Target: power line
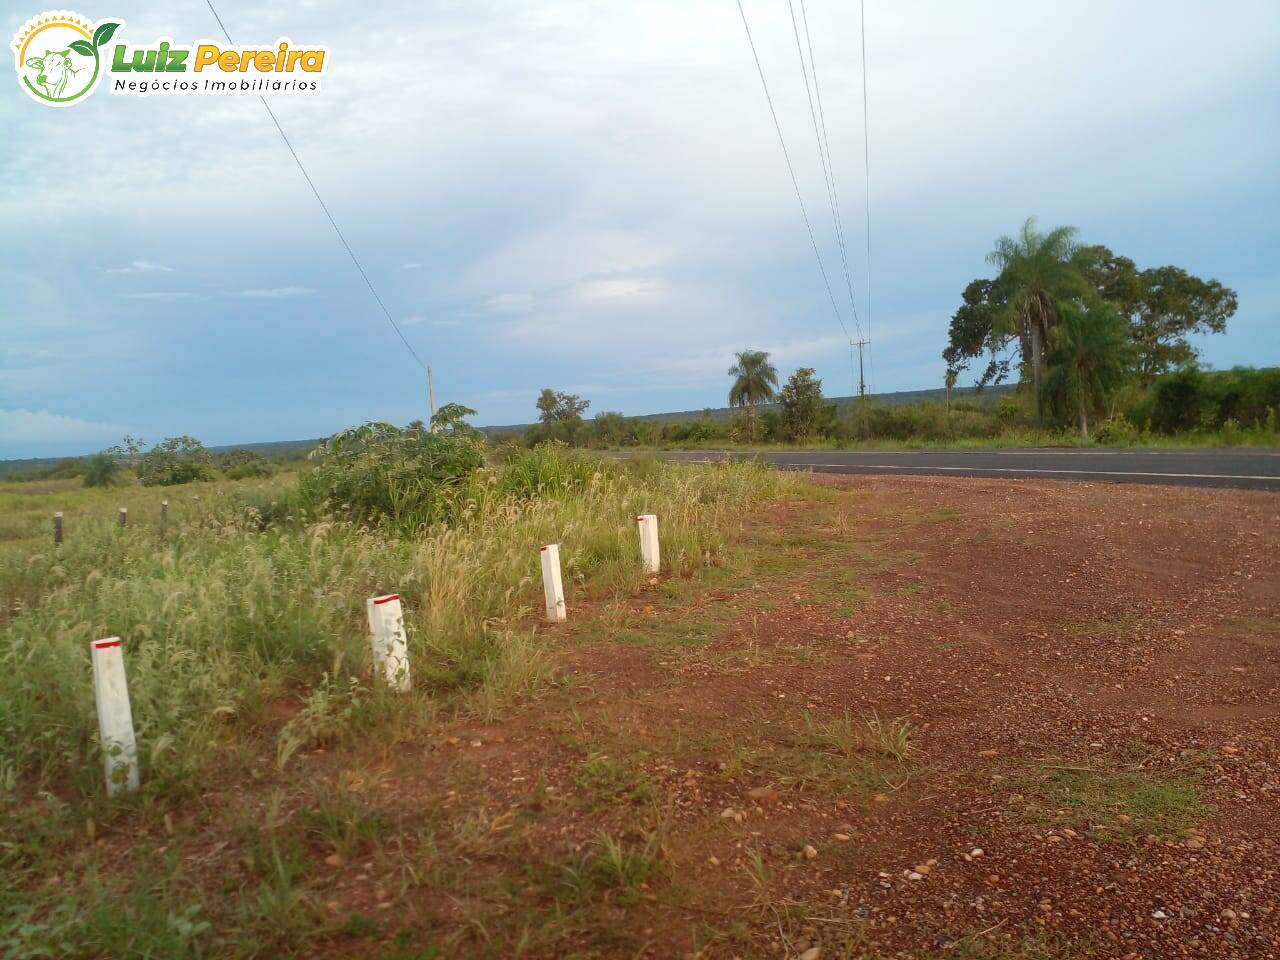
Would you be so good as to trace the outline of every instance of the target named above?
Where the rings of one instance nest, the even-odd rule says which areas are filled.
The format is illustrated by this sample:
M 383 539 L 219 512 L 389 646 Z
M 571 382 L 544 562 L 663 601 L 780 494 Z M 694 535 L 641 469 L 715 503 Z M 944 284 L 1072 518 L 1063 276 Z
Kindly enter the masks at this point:
M 872 307 L 871 276 L 872 244 L 871 229 L 869 154 L 869 135 L 867 81 L 866 37 L 865 18 L 865 0 L 860 0 L 860 24 L 864 142 L 865 217 L 866 229 L 866 270 L 867 308 L 866 312 L 867 324 L 867 340 L 871 341 Z M 868 357 L 874 379 L 874 359 L 869 347 Z
M 855 327 L 861 339 L 861 327 L 852 286 L 851 273 L 849 268 L 835 177 L 835 168 L 830 151 L 820 93 L 820 89 L 804 0 L 800 0 L 805 30 L 805 43 L 808 47 L 809 63 L 807 68 L 801 43 L 792 0 L 787 0 L 791 19 L 798 57 L 801 65 L 816 143 L 823 171 L 833 225 L 840 255 Z M 809 89 L 809 71 L 813 73 L 813 90 Z M 816 93 L 818 106 L 815 114 L 814 99 Z M 819 117 L 821 117 L 821 133 L 819 129 Z
M 804 203 L 794 168 L 783 135 L 774 105 L 754 42 L 741 0 L 736 0 L 740 14 L 773 122 L 809 237 L 835 317 L 848 340 L 849 333 L 837 306 Z
M 329 209 L 265 97 L 258 95 L 295 162 L 349 256 L 385 317 L 416 362 L 426 371 L 427 366 L 409 342 L 379 295 L 366 272 Z M 211 0 L 205 0 L 208 6 L 229 44 L 235 45 L 226 27 Z

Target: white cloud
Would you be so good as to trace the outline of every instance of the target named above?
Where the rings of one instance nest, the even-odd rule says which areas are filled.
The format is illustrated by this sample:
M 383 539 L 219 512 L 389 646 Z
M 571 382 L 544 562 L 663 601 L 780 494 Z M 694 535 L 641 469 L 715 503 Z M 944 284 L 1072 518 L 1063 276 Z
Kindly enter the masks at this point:
M 597 302 L 627 300 L 653 295 L 661 291 L 661 285 L 659 281 L 651 279 L 627 278 L 614 278 L 612 279 L 596 279 L 580 282 L 575 287 L 575 294 L 579 299 L 589 303 Z
M 168 301 L 194 298 L 194 293 L 182 291 L 150 291 L 148 292 L 137 292 L 122 294 L 122 296 L 128 299 L 152 301 Z
M 6 442 L 30 444 L 84 443 L 89 444 L 109 441 L 120 437 L 128 430 L 118 425 L 85 420 L 53 413 L 46 410 L 37 411 L 20 408 L 16 409 L 0 409 L 0 436 L 4 437 Z
M 249 298 L 284 299 L 305 296 L 315 293 L 316 289 L 300 286 L 286 286 L 274 288 L 257 288 L 242 290 L 240 295 Z
M 118 274 L 126 274 L 160 272 L 173 272 L 173 268 L 168 266 L 144 260 L 135 260 L 126 266 L 105 268 L 105 273 Z
M 421 264 L 416 262 L 402 263 L 400 269 L 406 271 L 417 270 L 421 268 Z

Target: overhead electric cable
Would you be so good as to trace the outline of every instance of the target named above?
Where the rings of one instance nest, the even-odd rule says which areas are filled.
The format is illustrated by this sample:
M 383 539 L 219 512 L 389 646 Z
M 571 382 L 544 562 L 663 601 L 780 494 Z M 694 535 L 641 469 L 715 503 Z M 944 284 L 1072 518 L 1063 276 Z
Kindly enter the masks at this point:
M 849 333 L 835 300 L 800 190 L 797 177 L 783 135 L 774 105 L 741 0 L 736 0 L 740 14 L 773 122 L 809 237 L 835 317 L 846 337 L 849 338 Z
M 797 52 L 802 70 L 816 144 L 822 168 L 834 230 L 841 259 L 853 320 L 860 339 L 862 335 L 848 262 L 835 178 L 835 170 L 826 133 L 825 117 L 822 111 L 820 90 L 804 1 L 800 0 L 805 30 L 805 43 L 808 48 L 809 59 L 807 67 L 801 43 L 792 0 L 787 0 Z M 809 72 L 813 73 L 813 85 L 810 89 Z M 814 102 L 816 93 L 818 105 L 816 113 Z M 820 133 L 818 116 L 822 117 Z
M 427 366 L 410 343 L 386 306 L 325 202 L 265 97 L 259 94 L 258 96 L 307 183 L 316 198 L 351 260 L 360 274 L 381 311 L 415 361 L 426 371 Z M 211 0 L 205 1 L 229 44 L 235 45 Z

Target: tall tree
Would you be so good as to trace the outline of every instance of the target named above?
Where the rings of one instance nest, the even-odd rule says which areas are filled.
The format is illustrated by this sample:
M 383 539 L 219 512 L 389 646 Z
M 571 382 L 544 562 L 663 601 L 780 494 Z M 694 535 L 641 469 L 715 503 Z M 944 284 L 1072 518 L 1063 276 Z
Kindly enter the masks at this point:
M 758 404 L 773 400 L 778 383 L 778 375 L 775 367 L 769 360 L 769 353 L 756 350 L 745 350 L 736 354 L 736 363 L 728 369 L 728 374 L 735 379 L 727 397 L 730 407 L 754 408 Z
M 1047 358 L 1049 371 L 1045 386 L 1047 395 L 1078 422 L 1082 437 L 1088 438 L 1089 413 L 1104 408 L 1106 400 L 1125 380 L 1129 369 L 1131 349 L 1125 320 L 1114 307 L 1103 302 L 1084 307 L 1069 303 L 1060 305 L 1054 345 Z
M 584 400 L 576 395 L 544 388 L 535 403 L 539 413 L 539 419 L 544 426 L 543 438 L 560 438 L 572 444 L 584 425 L 582 415 L 590 405 L 590 401 Z
M 980 389 L 991 382 L 1000 383 L 1009 374 L 1009 361 L 999 355 L 1005 350 L 1012 335 L 996 333 L 997 317 L 1005 306 L 1004 294 L 995 281 L 987 279 L 976 279 L 968 284 L 962 294 L 962 303 L 951 318 L 949 329 L 949 342 L 942 355 L 949 369 L 958 374 L 968 368 L 971 360 L 986 355 L 988 359 L 987 367 L 974 383 Z
M 958 377 L 958 371 L 952 367 L 948 367 L 945 373 L 944 379 L 944 383 L 946 394 L 946 408 L 949 413 L 951 406 L 952 392 L 956 384 Z
M 1050 334 L 1057 322 L 1059 302 L 1088 294 L 1087 285 L 1073 262 L 1075 227 L 1061 226 L 1041 234 L 1033 217 L 1027 219 L 1017 237 L 1001 236 L 988 256 L 988 261 L 999 268 L 1000 274 L 995 282 L 1004 294 L 1004 304 L 995 316 L 994 332 L 1001 335 L 1016 334 L 1019 339 L 1024 360 L 1030 359 L 1035 397 L 1037 428 L 1043 426 L 1043 358 Z
M 799 440 L 816 434 L 823 410 L 822 383 L 815 375 L 815 369 L 806 367 L 797 369 L 779 391 L 778 397 L 781 405 L 783 426 L 792 438 Z
M 1236 292 L 1214 279 L 1203 280 L 1178 267 L 1165 266 L 1139 270 L 1131 259 L 1114 254 L 1107 246 L 1095 245 L 1078 249 L 1073 259 L 1081 274 L 1101 298 L 1114 305 L 1127 321 L 1134 346 L 1133 360 L 1138 381 L 1147 387 L 1158 376 L 1193 360 L 1197 353 L 1187 338 L 1192 334 L 1223 333 L 1228 319 L 1235 313 L 1238 304 Z

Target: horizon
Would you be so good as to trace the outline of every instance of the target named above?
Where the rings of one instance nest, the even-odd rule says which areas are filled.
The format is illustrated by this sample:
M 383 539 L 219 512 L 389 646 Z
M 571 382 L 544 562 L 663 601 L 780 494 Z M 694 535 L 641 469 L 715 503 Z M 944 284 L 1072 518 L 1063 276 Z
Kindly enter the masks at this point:
M 332 50 L 320 94 L 272 100 L 272 107 L 407 339 L 435 371 L 437 400 L 475 407 L 481 427 L 531 423 L 542 386 L 581 394 L 593 407 L 638 416 L 724 406 L 734 351 L 768 349 L 782 374 L 811 365 L 832 397 L 852 395 L 849 347 L 827 300 L 734 4 L 658 2 L 638 10 L 582 2 L 457 9 L 390 3 L 405 75 L 396 91 L 366 65 L 384 60 L 385 32 L 343 14 L 336 0 L 265 10 L 224 0 L 218 11 L 242 44 L 287 36 Z M 103 91 L 69 111 L 41 108 L 14 86 L 0 101 L 9 146 L 0 163 L 0 215 L 13 226 L 0 263 L 0 299 L 8 306 L 0 355 L 0 459 L 60 458 L 96 451 L 131 433 L 152 442 L 186 433 L 214 447 L 316 437 L 365 421 L 426 419 L 424 375 L 381 315 L 256 98 L 117 97 Z M 994 274 L 984 255 L 1031 214 L 1044 226 L 1075 224 L 1081 243 L 1100 243 L 1146 267 L 1172 264 L 1237 290 L 1240 304 L 1224 335 L 1192 338 L 1208 367 L 1276 365 L 1280 278 L 1273 270 L 1280 128 L 1266 120 L 1280 93 L 1280 13 L 1263 2 L 1219 10 L 1188 4 L 1027 9 L 1012 3 L 918 11 L 867 4 L 873 300 L 868 391 L 881 394 L 941 387 L 948 322 L 969 280 Z M 809 12 L 858 310 L 865 305 L 862 99 L 857 13 L 814 3 Z M 832 286 L 844 285 L 789 19 L 778 4 L 747 3 L 747 12 Z M 117 7 L 131 43 L 163 35 L 185 40 L 217 34 L 207 10 L 138 2 Z M 1058 37 L 1050 49 L 1008 43 L 1010 34 Z

